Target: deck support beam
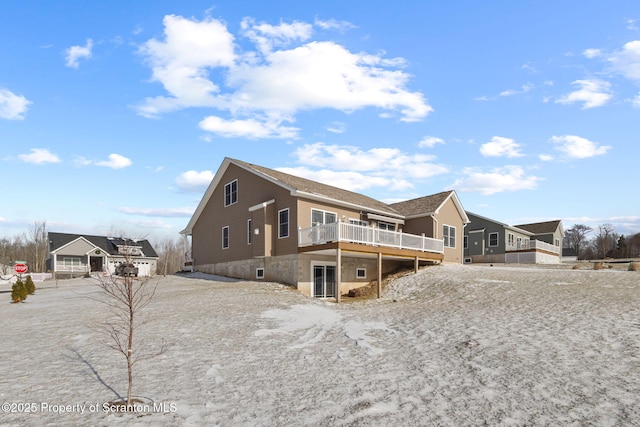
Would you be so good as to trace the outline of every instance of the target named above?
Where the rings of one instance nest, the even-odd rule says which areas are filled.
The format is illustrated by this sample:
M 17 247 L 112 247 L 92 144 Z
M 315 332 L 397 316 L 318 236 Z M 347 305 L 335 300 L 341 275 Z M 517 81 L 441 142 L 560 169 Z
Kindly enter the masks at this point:
M 341 294 L 340 287 L 341 289 L 341 279 L 342 261 L 341 263 L 342 251 L 339 245 L 336 250 L 336 279 L 335 277 L 336 282 L 335 287 L 336 285 L 335 294 L 336 302 L 338 303 L 340 302 Z
M 382 286 L 382 252 L 378 252 L 377 263 L 377 298 L 381 298 Z

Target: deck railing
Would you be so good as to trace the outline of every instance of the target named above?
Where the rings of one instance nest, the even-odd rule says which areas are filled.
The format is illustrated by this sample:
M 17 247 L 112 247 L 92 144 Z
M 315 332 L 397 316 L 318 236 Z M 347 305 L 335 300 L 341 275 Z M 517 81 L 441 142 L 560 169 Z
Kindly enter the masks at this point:
M 526 241 L 519 242 L 512 244 L 507 244 L 506 251 L 515 251 L 538 250 L 542 250 L 560 255 L 561 251 L 561 247 L 557 246 L 542 241 L 536 240 L 524 240 Z
M 443 240 L 405 233 L 391 231 L 365 226 L 340 222 L 328 224 L 323 224 L 307 228 L 303 228 L 299 229 L 298 238 L 299 246 L 307 246 L 318 245 L 331 242 L 347 242 L 356 243 L 374 246 L 381 246 L 429 252 L 444 253 L 444 244 Z

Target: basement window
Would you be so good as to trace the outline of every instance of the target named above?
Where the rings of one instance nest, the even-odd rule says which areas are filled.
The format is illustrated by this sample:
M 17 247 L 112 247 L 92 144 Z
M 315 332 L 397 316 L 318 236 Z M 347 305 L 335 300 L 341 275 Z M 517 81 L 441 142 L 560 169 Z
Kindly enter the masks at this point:
M 366 268 L 357 268 L 356 271 L 356 278 L 359 279 L 365 279 L 366 277 Z
M 256 268 L 256 279 L 264 279 L 264 268 Z

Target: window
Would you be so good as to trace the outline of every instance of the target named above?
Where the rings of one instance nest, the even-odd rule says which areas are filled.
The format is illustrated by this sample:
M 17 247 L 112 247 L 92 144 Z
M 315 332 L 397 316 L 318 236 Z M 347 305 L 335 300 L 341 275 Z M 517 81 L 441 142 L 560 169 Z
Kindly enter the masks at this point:
M 499 234 L 500 233 L 494 232 L 493 233 L 489 233 L 489 246 L 492 247 L 498 246 Z
M 555 246 L 559 247 L 560 245 L 560 239 L 555 239 Z
M 264 279 L 264 268 L 256 268 L 256 279 Z
M 366 268 L 357 268 L 356 271 L 356 278 L 359 279 L 365 279 L 366 277 Z
M 324 211 L 316 209 L 312 209 L 311 214 L 311 225 L 314 226 L 321 224 L 331 224 L 337 222 L 337 214 L 333 212 Z
M 225 201 L 224 205 L 227 206 L 237 203 L 238 199 L 238 181 L 237 179 L 225 185 L 224 189 L 225 197 Z
M 456 228 L 453 226 L 443 225 L 443 233 L 444 247 L 455 248 L 456 246 L 455 242 L 456 240 Z
M 229 248 L 229 226 L 226 226 L 222 228 L 222 248 L 225 249 Z
M 463 247 L 464 249 L 468 249 L 468 235 L 464 235 L 463 238 Z
M 289 237 L 289 208 L 278 211 L 278 222 L 279 226 L 278 231 L 278 238 L 284 238 Z
M 63 260 L 63 265 L 66 267 L 78 267 L 82 265 L 81 260 L 80 258 L 72 257 L 64 257 Z
M 249 219 L 247 221 L 247 242 L 248 244 L 252 244 L 252 221 L 253 220 Z
M 395 231 L 396 227 L 396 225 L 392 223 L 380 222 L 378 222 L 378 228 L 382 230 L 393 231 Z
M 508 233 L 508 245 L 510 246 L 514 246 L 514 240 L 515 236 L 511 233 Z

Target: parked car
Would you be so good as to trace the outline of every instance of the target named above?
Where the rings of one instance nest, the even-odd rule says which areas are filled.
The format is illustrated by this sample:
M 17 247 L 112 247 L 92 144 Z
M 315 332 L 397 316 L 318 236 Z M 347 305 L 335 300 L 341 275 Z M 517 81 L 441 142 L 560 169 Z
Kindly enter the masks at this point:
M 121 262 L 116 268 L 115 273 L 116 271 L 116 275 L 123 276 L 133 276 L 137 277 L 139 269 L 136 267 L 131 263 L 127 263 Z

